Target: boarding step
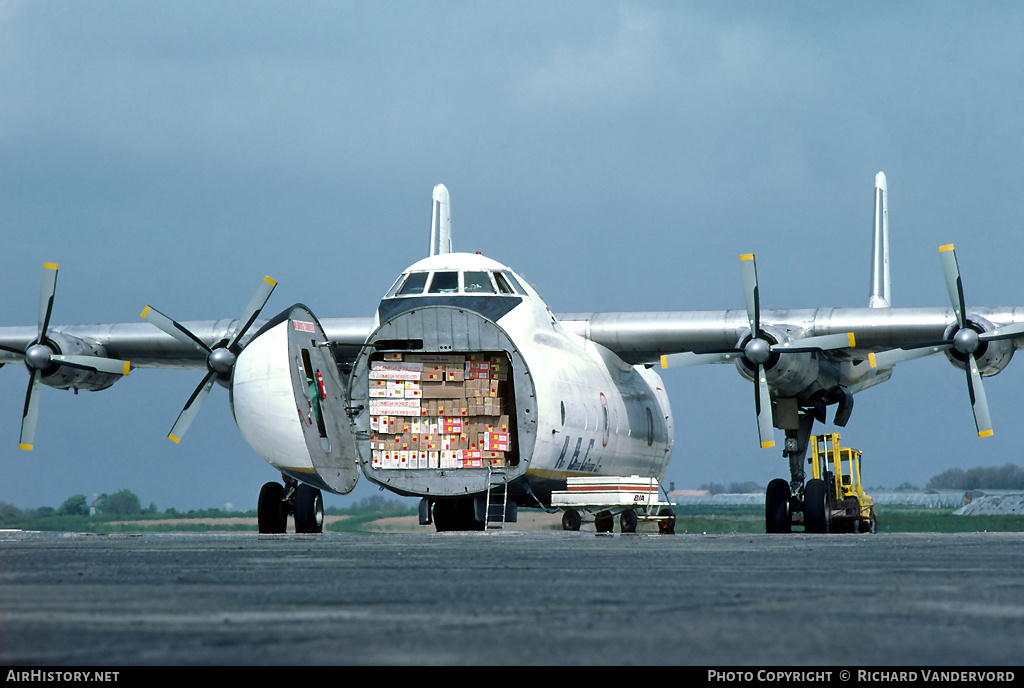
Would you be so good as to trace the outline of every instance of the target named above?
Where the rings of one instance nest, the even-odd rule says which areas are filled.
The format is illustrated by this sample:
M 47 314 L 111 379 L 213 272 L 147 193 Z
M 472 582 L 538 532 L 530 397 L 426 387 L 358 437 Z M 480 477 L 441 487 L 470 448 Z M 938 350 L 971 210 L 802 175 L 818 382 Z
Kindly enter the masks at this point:
M 487 492 L 485 530 L 503 530 L 505 522 L 508 494 L 508 485 L 504 469 L 488 469 L 488 480 L 489 488 Z

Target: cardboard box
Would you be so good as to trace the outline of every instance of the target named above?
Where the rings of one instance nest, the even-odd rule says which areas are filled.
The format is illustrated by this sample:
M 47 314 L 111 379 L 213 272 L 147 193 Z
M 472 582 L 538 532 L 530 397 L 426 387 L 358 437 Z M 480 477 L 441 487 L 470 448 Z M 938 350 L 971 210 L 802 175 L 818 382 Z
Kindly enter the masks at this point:
M 405 417 L 408 416 L 417 416 L 421 414 L 420 399 L 410 399 L 386 398 L 384 399 L 372 398 L 369 400 L 370 406 L 369 411 L 371 415 L 384 415 Z
M 421 383 L 424 399 L 450 399 L 465 398 L 465 391 L 461 384 L 455 382 L 449 383 L 442 380 L 436 381 L 425 381 Z
M 400 362 L 390 361 L 371 361 L 370 368 L 371 371 L 385 371 L 408 372 L 421 372 L 423 367 L 421 363 Z
M 404 359 L 408 362 L 417 362 L 425 364 L 433 364 L 438 365 L 455 364 L 460 366 L 464 365 L 466 358 L 466 354 L 447 354 L 438 353 L 434 354 L 406 354 Z
M 493 432 L 485 432 L 484 437 L 483 449 L 486 451 L 501 451 L 499 452 L 509 451 L 510 445 L 509 433 Z

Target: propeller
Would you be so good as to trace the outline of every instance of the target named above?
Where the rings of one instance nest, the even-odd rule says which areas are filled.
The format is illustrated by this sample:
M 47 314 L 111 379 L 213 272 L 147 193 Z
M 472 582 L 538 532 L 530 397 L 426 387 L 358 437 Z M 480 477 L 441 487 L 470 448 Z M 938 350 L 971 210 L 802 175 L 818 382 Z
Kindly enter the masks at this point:
M 53 307 L 58 267 L 56 263 L 44 263 L 40 301 L 37 338 L 23 350 L 0 345 L 0 350 L 20 356 L 30 373 L 22 419 L 19 448 L 32 451 L 39 410 L 39 390 L 42 385 L 42 376 L 57 366 L 64 366 L 99 373 L 129 375 L 130 363 L 122 360 L 86 355 L 68 355 L 58 354 L 54 346 L 47 337 Z
M 953 349 L 966 358 L 967 385 L 979 438 L 994 435 L 984 389 L 975 354 L 984 342 L 1014 338 L 1024 335 L 1024 323 L 1017 323 L 988 332 L 979 333 L 972 328 L 966 316 L 966 309 L 961 277 L 953 244 L 939 247 L 946 284 L 952 306 L 957 320 L 956 327 L 946 339 L 915 344 L 900 348 L 869 355 L 870 367 L 888 367 L 897 363 L 922 357 L 946 350 Z
M 760 328 L 760 307 L 755 258 L 753 254 L 742 254 L 740 258 L 750 336 L 741 346 L 664 355 L 661 359 L 662 368 L 678 367 L 731 361 L 741 358 L 755 371 L 755 408 L 761 447 L 766 449 L 775 445 L 774 439 L 770 389 L 767 382 L 765 364 L 776 354 L 804 353 L 855 347 L 854 333 L 844 333 L 807 337 L 794 342 L 772 343 Z
M 208 372 L 187 401 L 168 435 L 173 442 L 178 444 L 195 418 L 210 392 L 215 381 L 220 380 L 225 382 L 229 380 L 238 354 L 242 350 L 238 343 L 254 323 L 276 287 L 277 282 L 267 275 L 257 289 L 241 317 L 218 343 L 211 347 L 179 323 L 154 308 L 146 306 L 140 316 L 179 341 L 194 348 L 206 356 Z

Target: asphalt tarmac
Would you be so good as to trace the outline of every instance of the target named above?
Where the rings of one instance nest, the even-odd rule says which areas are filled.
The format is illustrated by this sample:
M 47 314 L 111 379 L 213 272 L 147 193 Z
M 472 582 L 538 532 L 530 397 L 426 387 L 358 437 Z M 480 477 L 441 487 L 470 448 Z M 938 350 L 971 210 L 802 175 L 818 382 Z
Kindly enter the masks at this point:
M 1024 533 L 829 535 L 609 535 L 540 531 L 362 536 L 328 534 L 321 536 L 234 534 L 170 535 L 88 535 L 0 532 L 0 663 L 7 665 L 281 665 L 314 664 L 461 665 L 566 665 L 832 666 L 909 665 L 926 667 L 1019 665 L 1024 652 Z

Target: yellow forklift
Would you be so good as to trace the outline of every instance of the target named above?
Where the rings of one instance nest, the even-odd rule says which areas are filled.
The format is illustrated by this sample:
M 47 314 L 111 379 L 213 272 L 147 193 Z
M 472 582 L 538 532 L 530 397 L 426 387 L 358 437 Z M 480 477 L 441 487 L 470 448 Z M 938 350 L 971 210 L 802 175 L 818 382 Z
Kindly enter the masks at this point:
M 804 519 L 805 531 L 822 533 L 835 532 L 876 533 L 877 522 L 873 508 L 873 499 L 864 492 L 861 483 L 860 462 L 862 451 L 840 446 L 840 433 L 810 436 L 812 479 L 805 485 L 805 500 Z

